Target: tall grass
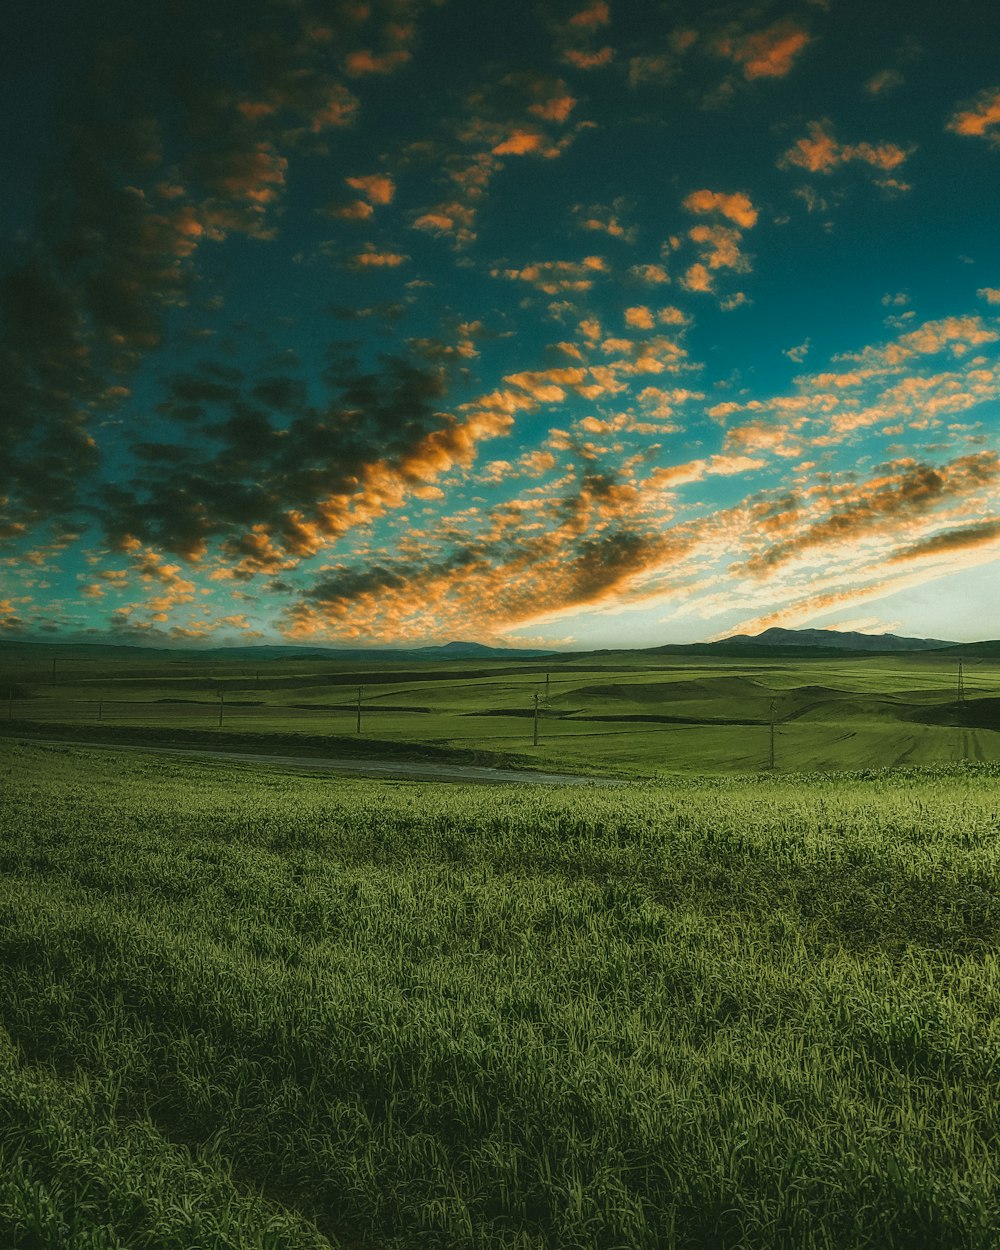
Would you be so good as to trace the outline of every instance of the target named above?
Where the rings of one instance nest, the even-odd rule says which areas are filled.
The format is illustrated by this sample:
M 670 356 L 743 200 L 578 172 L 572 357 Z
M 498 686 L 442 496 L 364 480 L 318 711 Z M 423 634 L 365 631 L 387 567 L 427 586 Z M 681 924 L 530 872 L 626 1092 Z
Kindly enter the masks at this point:
M 1000 1236 L 996 1086 L 1000 1070 L 999 890 L 1000 775 L 989 769 L 639 786 L 581 792 L 302 780 L 235 769 L 26 748 L 9 755 L 0 773 L 0 1173 L 0 1244 L 29 1247 L 439 1247 L 451 1250 L 641 1250 L 657 1248 L 995 1247 Z

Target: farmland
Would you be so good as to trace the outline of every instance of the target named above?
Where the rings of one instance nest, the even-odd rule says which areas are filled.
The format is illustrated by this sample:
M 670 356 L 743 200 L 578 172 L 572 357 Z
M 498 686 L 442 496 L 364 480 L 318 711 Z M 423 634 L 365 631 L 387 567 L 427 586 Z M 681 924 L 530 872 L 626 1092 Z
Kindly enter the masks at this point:
M 631 652 L 504 661 L 383 661 L 360 664 L 341 659 L 309 656 L 261 661 L 175 652 L 109 658 L 100 648 L 38 648 L 0 652 L 0 731 L 93 738 L 227 745 L 297 754 L 437 755 L 442 759 L 524 764 L 554 770 L 645 776 L 755 771 L 770 764 L 770 718 L 775 718 L 775 768 L 791 772 L 1000 760 L 1000 660 L 979 657 L 966 665 L 965 702 L 956 702 L 956 657 L 928 652 L 897 655 L 756 657 L 668 655 Z M 539 743 L 533 746 L 535 697 L 539 707 Z
M 0 746 L 0 1239 L 9 1247 L 186 1250 L 329 1248 L 527 1250 L 992 1248 L 1000 1238 L 996 1084 L 1000 1057 L 999 892 L 1000 770 L 988 763 L 856 772 L 693 777 L 596 789 L 474 788 L 293 776 L 274 768 L 180 761 L 7 739 Z M 877 705 L 900 674 L 871 667 L 863 694 Z

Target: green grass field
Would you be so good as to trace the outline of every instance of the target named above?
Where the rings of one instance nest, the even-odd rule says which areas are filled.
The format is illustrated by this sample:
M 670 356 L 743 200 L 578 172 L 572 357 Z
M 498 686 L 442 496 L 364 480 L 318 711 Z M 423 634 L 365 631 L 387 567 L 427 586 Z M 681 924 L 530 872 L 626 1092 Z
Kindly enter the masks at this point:
M 399 753 L 424 747 L 459 757 L 527 758 L 540 768 L 640 775 L 746 772 L 769 766 L 771 704 L 776 721 L 775 766 L 789 772 L 1000 760 L 1000 660 L 980 658 L 967 663 L 965 705 L 956 704 L 956 659 L 930 653 L 809 658 L 659 657 L 637 652 L 541 661 L 460 661 L 353 665 L 343 660 L 304 658 L 259 662 L 188 655 L 112 658 L 77 647 L 49 658 L 42 648 L 0 652 L 0 733 L 50 731 L 95 739 L 120 731 L 139 737 L 152 731 L 180 742 L 193 733 L 246 741 L 264 750 L 270 737 L 292 754 L 297 738 L 314 751 L 344 752 L 346 739 L 356 740 L 357 690 L 362 686 L 362 741 Z M 532 746 L 534 695 L 540 706 L 539 746 Z
M 1000 1158 L 996 1096 L 1000 1065 L 999 889 L 1000 769 L 987 765 L 833 775 L 697 778 L 596 789 L 482 788 L 293 777 L 279 771 L 35 745 L 0 744 L 0 1242 L 13 1250 L 347 1250 L 662 1250 L 993 1249 L 1000 1241 Z

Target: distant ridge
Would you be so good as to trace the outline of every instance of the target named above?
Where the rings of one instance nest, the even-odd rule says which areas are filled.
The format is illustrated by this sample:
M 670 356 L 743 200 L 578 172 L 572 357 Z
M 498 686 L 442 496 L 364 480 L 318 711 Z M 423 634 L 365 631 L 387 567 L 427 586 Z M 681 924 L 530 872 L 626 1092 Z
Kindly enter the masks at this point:
M 537 657 L 554 654 L 552 651 L 533 649 L 509 648 L 498 648 L 474 642 L 462 641 L 453 641 L 446 644 L 435 646 L 427 646 L 408 650 L 407 655 L 431 659 L 481 659 Z
M 53 639 L 14 638 L 0 640 L 0 651 L 18 649 L 40 651 L 50 656 L 54 651 L 72 652 L 122 657 L 160 656 L 175 660 L 202 658 L 267 661 L 287 659 L 344 660 L 354 662 L 481 659 L 534 659 L 557 654 L 553 651 L 529 648 L 503 648 L 467 641 L 453 641 L 446 644 L 420 647 L 351 647 L 271 644 L 243 645 L 198 648 L 189 646 L 168 647 L 91 641 L 77 638 Z
M 720 641 L 718 645 L 751 644 L 755 646 L 798 647 L 818 647 L 857 651 L 909 651 L 941 649 L 959 645 L 951 641 L 898 636 L 890 633 L 876 635 L 859 632 L 824 629 L 808 629 L 796 630 L 773 627 L 758 635 L 735 635 Z
M 161 657 L 178 663 L 187 660 L 236 660 L 263 662 L 279 660 L 338 660 L 353 663 L 375 664 L 424 662 L 521 660 L 532 661 L 610 656 L 614 654 L 713 656 L 791 658 L 808 652 L 817 657 L 851 653 L 862 654 L 948 651 L 970 657 L 1000 657 L 1000 640 L 957 643 L 944 640 L 819 629 L 793 630 L 773 627 L 758 635 L 738 634 L 718 641 L 636 648 L 623 647 L 579 650 L 495 647 L 461 639 L 444 644 L 413 647 L 359 647 L 265 644 L 197 648 L 189 645 L 169 647 L 94 641 L 80 638 L 47 639 L 25 638 L 0 639 L 0 654 L 18 649 L 43 654 L 47 659 L 57 654 L 82 656 Z

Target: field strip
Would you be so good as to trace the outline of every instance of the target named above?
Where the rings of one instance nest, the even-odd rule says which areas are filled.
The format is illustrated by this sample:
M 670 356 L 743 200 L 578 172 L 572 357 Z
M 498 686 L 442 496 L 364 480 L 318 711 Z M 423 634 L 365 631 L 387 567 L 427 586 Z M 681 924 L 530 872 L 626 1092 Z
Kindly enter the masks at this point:
M 141 744 L 115 744 L 63 739 L 31 739 L 33 744 L 53 746 L 70 746 L 103 751 L 120 751 L 204 758 L 222 761 L 261 764 L 288 769 L 329 772 L 347 776 L 479 784 L 598 785 L 602 786 L 624 784 L 619 780 L 571 774 L 561 774 L 457 764 L 439 764 L 411 761 L 352 760 L 275 755 L 252 752 L 237 752 L 178 746 L 149 746 Z

